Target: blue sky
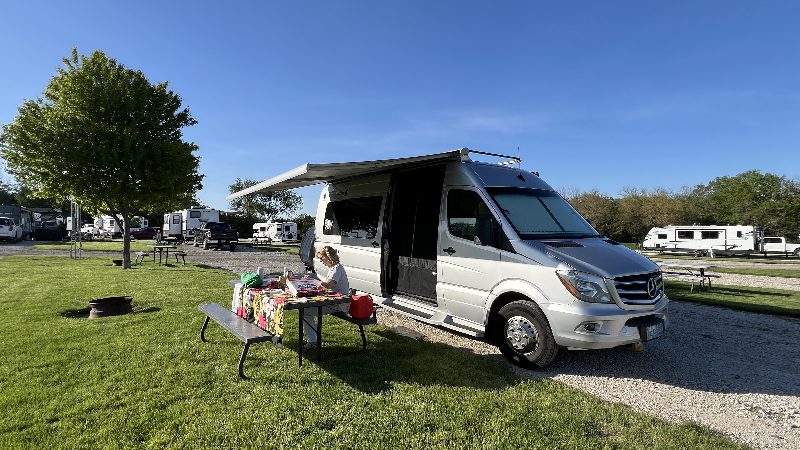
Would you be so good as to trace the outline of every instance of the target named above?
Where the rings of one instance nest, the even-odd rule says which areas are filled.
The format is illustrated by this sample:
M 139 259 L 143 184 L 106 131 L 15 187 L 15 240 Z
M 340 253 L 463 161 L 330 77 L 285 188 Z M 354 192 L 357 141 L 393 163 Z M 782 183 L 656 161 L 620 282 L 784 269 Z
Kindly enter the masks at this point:
M 616 197 L 624 187 L 680 189 L 754 169 L 800 179 L 800 26 L 800 1 L 612 1 L 522 2 L 429 1 L 267 1 L 241 2 L 165 1 L 111 2 L 105 1 L 31 2 L 4 2 L 0 16 L 0 124 L 12 121 L 22 100 L 37 98 L 73 45 L 84 55 L 99 49 L 129 67 L 143 71 L 152 82 L 168 81 L 199 123 L 185 130 L 185 139 L 198 145 L 204 179 L 199 198 L 212 207 L 228 210 L 228 187 L 237 177 L 264 180 L 307 162 L 322 163 L 392 158 L 436 153 L 461 148 L 515 155 L 519 147 L 523 168 L 537 172 L 555 188 L 594 190 Z M 299 189 L 305 200 L 304 210 L 313 215 L 320 187 Z

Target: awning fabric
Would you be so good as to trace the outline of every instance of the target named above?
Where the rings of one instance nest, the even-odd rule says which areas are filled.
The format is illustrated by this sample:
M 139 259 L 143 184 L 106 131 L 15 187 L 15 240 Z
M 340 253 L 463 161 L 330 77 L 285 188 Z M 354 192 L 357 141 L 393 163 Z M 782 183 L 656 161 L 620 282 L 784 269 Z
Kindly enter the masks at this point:
M 294 169 L 245 189 L 229 195 L 225 199 L 229 201 L 247 195 L 262 192 L 274 191 L 298 188 L 317 184 L 334 182 L 398 170 L 403 168 L 449 161 L 460 161 L 462 156 L 468 153 L 467 148 L 438 154 L 406 158 L 358 162 L 323 164 L 305 164 Z

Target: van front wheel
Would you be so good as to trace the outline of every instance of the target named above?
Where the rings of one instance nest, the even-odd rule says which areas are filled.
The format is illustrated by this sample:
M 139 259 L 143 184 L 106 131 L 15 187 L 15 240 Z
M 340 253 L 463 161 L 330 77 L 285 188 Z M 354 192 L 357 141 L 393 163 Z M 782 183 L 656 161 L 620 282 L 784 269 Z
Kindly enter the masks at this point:
M 494 328 L 494 339 L 503 355 L 512 363 L 523 368 L 534 369 L 545 367 L 556 357 L 559 348 L 555 341 L 547 320 L 541 310 L 532 302 L 525 300 L 512 302 L 502 307 L 498 313 Z

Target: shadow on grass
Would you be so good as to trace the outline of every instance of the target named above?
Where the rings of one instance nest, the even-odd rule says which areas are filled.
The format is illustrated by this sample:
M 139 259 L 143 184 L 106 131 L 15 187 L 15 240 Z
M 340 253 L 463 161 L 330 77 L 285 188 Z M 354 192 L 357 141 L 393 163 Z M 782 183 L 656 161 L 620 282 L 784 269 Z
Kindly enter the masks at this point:
M 316 351 L 304 353 L 304 365 L 312 362 L 359 391 L 370 394 L 377 394 L 389 391 L 398 383 L 407 383 L 428 386 L 444 386 L 483 389 L 499 389 L 518 384 L 522 378 L 508 370 L 508 365 L 498 363 L 492 359 L 480 357 L 468 351 L 456 351 L 449 345 L 401 336 L 392 330 L 380 329 L 367 333 L 368 344 L 366 352 L 361 353 L 361 341 L 357 327 L 354 332 L 337 333 L 333 340 L 323 344 L 322 361 L 316 362 Z M 296 353 L 297 341 L 286 342 L 287 347 Z
M 91 311 L 91 307 L 85 307 L 87 308 L 74 309 L 70 309 L 59 312 L 58 315 L 64 318 L 73 319 L 88 319 Z M 129 314 L 135 314 L 152 313 L 157 312 L 161 310 L 161 308 L 150 306 L 152 307 L 139 307 L 133 308 L 133 312 Z

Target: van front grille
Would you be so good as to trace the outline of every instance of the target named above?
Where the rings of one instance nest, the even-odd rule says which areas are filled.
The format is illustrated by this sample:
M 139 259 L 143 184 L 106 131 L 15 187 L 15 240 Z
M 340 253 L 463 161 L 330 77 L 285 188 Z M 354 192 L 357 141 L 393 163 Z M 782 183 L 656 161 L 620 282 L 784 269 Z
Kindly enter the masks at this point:
M 664 285 L 661 273 L 660 271 L 650 272 L 650 273 L 621 277 L 614 279 L 615 288 L 622 302 L 626 304 L 637 305 L 645 305 L 654 304 L 661 300 L 664 292 Z

